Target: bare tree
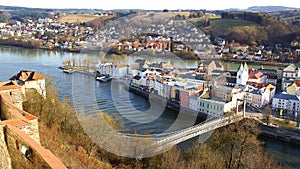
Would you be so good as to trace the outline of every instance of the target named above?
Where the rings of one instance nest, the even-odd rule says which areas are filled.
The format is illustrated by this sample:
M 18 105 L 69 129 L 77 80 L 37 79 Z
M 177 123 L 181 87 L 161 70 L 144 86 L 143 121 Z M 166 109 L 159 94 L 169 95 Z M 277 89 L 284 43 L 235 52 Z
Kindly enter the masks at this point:
M 264 109 L 264 115 L 263 113 L 264 118 L 269 126 L 270 123 L 270 120 L 272 116 L 272 109 L 270 105 L 267 105 Z

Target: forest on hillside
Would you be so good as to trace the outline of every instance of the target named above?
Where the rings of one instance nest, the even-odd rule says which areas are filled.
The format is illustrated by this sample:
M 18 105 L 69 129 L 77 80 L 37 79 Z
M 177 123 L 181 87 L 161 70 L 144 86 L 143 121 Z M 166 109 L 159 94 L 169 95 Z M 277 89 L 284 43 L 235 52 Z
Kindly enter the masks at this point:
M 213 37 L 222 37 L 228 39 L 229 41 L 234 40 L 238 42 L 247 44 L 252 45 L 273 45 L 277 43 L 280 43 L 287 46 L 289 45 L 291 41 L 300 39 L 300 27 L 295 25 L 288 24 L 283 22 L 278 18 L 270 16 L 266 14 L 259 13 L 245 12 L 223 12 L 220 19 L 212 19 L 209 26 L 203 29 Z M 230 23 L 237 22 L 241 22 L 248 21 L 254 23 L 250 25 L 240 25 L 236 26 L 234 25 L 230 25 Z M 217 32 L 218 27 L 222 28 L 222 32 Z M 220 22 L 222 20 L 225 22 Z M 217 22 L 217 24 L 213 24 Z

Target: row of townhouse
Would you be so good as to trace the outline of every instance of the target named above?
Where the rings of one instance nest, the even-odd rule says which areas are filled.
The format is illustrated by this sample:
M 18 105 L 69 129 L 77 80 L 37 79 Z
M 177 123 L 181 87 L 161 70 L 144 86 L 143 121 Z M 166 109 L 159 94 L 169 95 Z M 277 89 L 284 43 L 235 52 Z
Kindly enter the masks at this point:
M 277 94 L 273 99 L 272 102 L 272 106 L 273 110 L 280 112 L 295 113 L 300 111 L 300 68 L 293 64 L 291 64 L 285 68 L 281 69 L 282 80 L 281 87 L 282 93 Z
M 275 96 L 277 80 L 277 76 L 274 71 L 269 70 L 263 73 L 252 69 L 249 70 L 247 64 L 243 64 L 239 69 L 235 76 L 229 78 L 234 79 L 232 87 L 231 88 L 225 80 L 223 85 L 222 81 L 216 85 L 213 81 L 199 80 L 196 79 L 180 78 L 174 76 L 170 70 L 168 74 L 162 70 L 150 69 L 145 69 L 138 72 L 132 81 L 133 84 L 153 93 L 157 94 L 180 105 L 180 106 L 189 108 L 196 111 L 205 113 L 216 116 L 222 116 L 226 113 L 236 108 L 237 104 L 243 104 L 238 100 L 244 100 L 248 104 L 258 108 L 261 108 L 270 103 Z M 273 82 L 276 84 L 266 83 L 268 79 Z M 273 75 L 269 79 L 266 73 Z M 190 73 L 188 70 L 186 73 Z
M 102 63 L 104 64 L 99 64 L 98 69 L 98 73 L 101 75 L 108 75 L 114 78 L 120 78 L 125 76 L 129 74 L 130 71 L 131 73 L 131 67 L 130 69 L 129 65 L 118 64 L 108 63 Z
M 281 87 L 282 91 L 286 91 L 288 87 L 292 85 L 294 82 L 299 80 L 300 78 L 300 68 L 297 66 L 293 64 L 290 64 L 290 65 L 283 69 L 282 70 L 282 83 Z
M 245 94 L 244 98 L 246 102 L 247 103 L 258 108 L 261 108 L 265 106 L 270 103 L 273 98 L 274 98 L 276 90 L 276 86 L 272 85 L 273 84 L 268 84 L 266 87 L 256 88 L 249 86 L 248 85 L 248 89 L 245 90 Z
M 213 87 L 210 85 L 208 81 L 192 79 L 186 79 L 171 77 L 173 78 L 163 78 L 164 74 L 159 74 L 153 70 L 147 70 L 140 74 L 133 77 L 132 84 L 145 90 L 159 95 L 178 104 L 182 107 L 188 108 L 194 110 L 198 112 L 206 113 L 210 115 L 222 117 L 226 113 L 234 109 L 237 104 L 239 99 L 243 99 L 244 95 L 242 88 L 236 87 L 221 86 Z
M 235 88 L 228 87 L 224 86 L 220 86 L 220 88 L 227 88 L 224 90 L 217 90 L 216 89 L 215 94 L 216 95 L 212 94 L 211 89 L 208 89 L 203 92 L 200 96 L 194 96 L 190 98 L 190 109 L 191 109 L 204 113 L 214 116 L 221 117 L 225 114 L 235 109 L 237 105 L 239 105 L 243 103 L 238 101 L 243 99 L 243 94 L 242 90 Z M 226 98 L 220 96 L 224 95 L 225 92 Z

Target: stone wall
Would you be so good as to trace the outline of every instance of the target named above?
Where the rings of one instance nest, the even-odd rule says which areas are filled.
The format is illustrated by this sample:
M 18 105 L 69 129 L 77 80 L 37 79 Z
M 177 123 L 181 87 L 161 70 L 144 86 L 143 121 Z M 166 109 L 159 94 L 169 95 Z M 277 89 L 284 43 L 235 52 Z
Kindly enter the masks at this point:
M 2 120 L 19 119 L 20 119 L 24 118 L 25 114 L 29 114 L 28 113 L 20 109 L 13 104 L 7 95 L 3 94 L 1 94 L 0 97 L 0 116 L 1 114 L 0 119 Z
M 9 153 L 12 158 L 11 159 L 11 164 L 13 168 L 41 168 L 45 169 L 50 168 L 48 169 L 54 168 L 58 169 L 59 168 L 65 168 L 61 161 L 48 150 L 45 149 L 40 145 L 19 129 L 11 125 L 7 125 L 4 129 L 5 139 L 6 137 L 7 148 Z
M 50 151 L 44 148 L 39 144 L 38 119 L 34 116 L 16 107 L 11 101 L 8 96 L 0 93 L 0 109 L 1 117 L 0 126 L 2 130 L 0 132 L 0 158 L 4 157 L 6 159 L 1 161 L 0 168 L 8 168 L 10 167 L 1 167 L 1 165 L 6 166 L 11 163 L 11 168 L 44 168 L 42 169 L 53 168 L 58 169 L 62 168 L 66 168 L 62 162 Z
M 10 169 L 12 168 L 11 163 L 11 159 L 8 151 L 7 148 L 5 140 L 4 131 L 4 125 L 1 125 L 0 123 L 0 168 L 5 169 Z

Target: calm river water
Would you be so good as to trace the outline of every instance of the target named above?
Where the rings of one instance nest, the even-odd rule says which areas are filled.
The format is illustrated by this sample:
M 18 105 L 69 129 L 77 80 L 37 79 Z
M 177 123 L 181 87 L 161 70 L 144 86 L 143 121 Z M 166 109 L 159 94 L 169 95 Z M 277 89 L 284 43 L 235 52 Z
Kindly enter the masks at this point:
M 151 133 L 161 133 L 168 129 L 171 131 L 187 127 L 191 125 L 189 120 L 195 117 L 188 117 L 190 115 L 185 115 L 187 118 L 175 123 L 176 125 L 172 125 L 178 117 L 178 113 L 172 110 L 168 109 L 163 110 L 160 116 L 157 118 L 149 111 L 147 111 L 151 106 L 148 100 L 143 97 L 130 93 L 126 93 L 127 97 L 119 98 L 118 103 L 114 103 L 114 98 L 124 94 L 121 86 L 117 86 L 111 87 L 111 83 L 100 83 L 96 81 L 93 76 L 75 73 L 73 74 L 65 74 L 60 70 L 56 68 L 61 65 L 64 60 L 74 58 L 78 60 L 83 60 L 88 57 L 96 64 L 100 63 L 100 61 L 109 61 L 119 63 L 132 64 L 139 57 L 111 57 L 109 58 L 101 57 L 95 54 L 78 54 L 62 52 L 26 49 L 9 47 L 0 47 L 0 81 L 8 81 L 8 79 L 21 70 L 30 70 L 54 77 L 60 98 L 66 96 L 72 98 L 77 101 L 80 100 L 79 104 L 88 109 L 93 103 L 97 105 L 99 109 L 103 109 L 110 114 L 117 114 L 122 116 L 125 123 L 125 128 L 127 128 L 129 132 L 136 132 L 144 134 Z M 300 147 L 292 144 L 264 137 L 262 139 L 266 142 L 265 147 L 280 163 L 291 165 L 295 167 L 300 167 Z M 189 61 L 183 62 L 177 59 L 147 58 L 150 62 L 163 61 L 168 62 L 174 65 L 188 67 L 196 67 L 198 61 Z M 231 64 L 231 69 L 236 69 L 240 64 Z M 92 85 L 93 91 L 92 96 L 89 91 Z M 195 119 L 195 123 L 199 123 L 202 119 Z M 77 94 L 78 95 L 73 96 L 75 89 Z M 157 108 L 154 103 L 152 107 Z M 161 111 L 159 107 L 157 111 Z M 256 68 L 259 66 L 253 66 Z M 73 97 L 79 97 L 74 99 Z

